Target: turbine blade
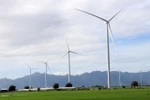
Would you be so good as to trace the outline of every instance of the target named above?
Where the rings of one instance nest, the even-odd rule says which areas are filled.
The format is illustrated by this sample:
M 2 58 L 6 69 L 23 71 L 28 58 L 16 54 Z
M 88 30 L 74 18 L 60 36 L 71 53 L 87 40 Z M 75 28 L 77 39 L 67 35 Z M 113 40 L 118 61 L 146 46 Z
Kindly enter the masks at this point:
M 76 10 L 87 14 L 97 18 L 102 20 L 106 22 L 108 22 L 108 21 L 98 16 L 88 12 L 83 10 L 78 9 L 74 9 Z
M 114 41 L 113 33 L 112 35 L 112 30 L 109 22 L 108 25 L 108 26 L 110 30 L 111 34 L 111 35 Z
M 68 53 L 69 52 L 65 53 L 65 55 L 63 55 L 60 59 L 64 58 L 64 56 L 66 56 Z
M 111 39 L 114 46 L 114 48 L 117 54 L 118 54 L 116 47 L 115 41 L 112 31 L 110 23 L 109 22 L 108 26 L 110 30 L 111 35 Z
M 47 63 L 51 60 L 49 59 L 45 62 Z
M 39 69 L 37 68 L 30 68 L 33 69 Z
M 25 63 L 29 69 L 31 69 L 29 65 L 25 62 Z
M 84 55 L 71 51 L 70 52 L 78 55 L 82 55 L 82 56 Z
M 67 40 L 66 38 L 66 43 L 68 51 L 70 51 L 69 45 Z
M 51 74 L 53 74 L 48 64 L 47 63 L 48 70 L 49 70 Z
M 47 62 L 41 61 L 37 61 L 40 63 L 46 64 L 45 63 Z
M 114 17 L 120 13 L 123 9 L 119 10 L 109 21 L 110 22 Z

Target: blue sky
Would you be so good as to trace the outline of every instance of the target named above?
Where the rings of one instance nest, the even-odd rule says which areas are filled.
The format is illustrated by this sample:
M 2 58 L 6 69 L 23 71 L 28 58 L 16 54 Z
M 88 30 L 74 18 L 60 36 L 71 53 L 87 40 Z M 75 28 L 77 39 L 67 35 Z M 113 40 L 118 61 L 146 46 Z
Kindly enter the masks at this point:
M 123 11 L 118 14 L 110 23 L 112 28 L 118 54 L 117 54 L 111 41 L 110 40 L 111 58 L 111 71 L 118 70 L 132 72 L 138 72 L 141 70 L 146 71 L 150 71 L 150 62 L 149 64 L 150 56 L 150 13 L 150 0 L 144 0 L 141 1 L 137 0 L 106 0 L 58 0 L 60 1 L 52 0 L 16 0 L 12 1 L 8 0 L 0 0 L 0 65 L 0 78 L 15 78 L 30 74 L 29 71 L 25 63 L 26 61 L 30 66 L 39 69 L 33 70 L 33 74 L 35 72 L 45 73 L 45 66 L 37 62 L 41 61 L 45 61 L 49 60 L 49 65 L 53 73 L 57 75 L 64 75 L 68 73 L 67 56 L 62 59 L 59 59 L 66 53 L 67 49 L 65 39 L 67 38 L 71 50 L 79 53 L 85 56 L 81 56 L 72 54 L 71 57 L 71 73 L 74 75 L 81 74 L 85 72 L 89 72 L 97 70 L 100 71 L 106 71 L 107 69 L 106 37 L 106 25 L 100 20 L 87 15 L 77 11 L 73 9 L 76 8 L 88 11 L 101 17 L 107 19 L 111 18 L 116 12 L 123 8 Z M 51 74 L 50 72 L 47 73 Z
M 144 34 L 133 37 L 128 38 L 120 39 L 115 40 L 115 43 L 118 45 L 125 45 L 134 44 L 132 45 L 136 44 L 143 43 L 141 42 L 145 43 L 150 41 L 150 34 L 148 33 L 142 33 Z

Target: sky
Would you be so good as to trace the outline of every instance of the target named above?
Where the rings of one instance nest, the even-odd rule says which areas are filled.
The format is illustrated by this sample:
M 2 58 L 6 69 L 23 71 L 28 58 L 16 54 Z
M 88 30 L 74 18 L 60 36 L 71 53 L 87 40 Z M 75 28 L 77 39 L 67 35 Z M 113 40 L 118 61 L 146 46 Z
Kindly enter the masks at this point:
M 106 24 L 102 21 L 98 19 L 88 15 L 75 10 L 75 8 L 87 11 L 99 16 L 107 20 L 108 20 L 118 11 L 123 8 L 123 10 L 110 22 L 114 38 L 115 38 L 116 50 L 114 47 L 113 43 L 110 38 L 110 41 L 111 71 L 134 72 L 146 71 L 150 71 L 150 14 L 150 0 L 84 0 L 0 0 L 0 78 L 11 78 L 13 79 L 24 76 L 29 74 L 29 70 L 25 62 L 29 64 L 33 68 L 37 69 L 32 70 L 32 74 L 36 72 L 45 73 L 45 65 L 39 62 L 42 61 L 49 61 L 48 64 L 51 70 L 48 74 L 62 75 L 66 75 L 68 72 L 68 67 L 67 56 L 60 58 L 67 52 L 66 39 L 67 39 L 71 50 L 78 53 L 83 55 L 71 54 L 71 74 L 74 75 L 83 74 L 81 73 L 96 71 L 107 71 L 107 61 L 106 28 Z

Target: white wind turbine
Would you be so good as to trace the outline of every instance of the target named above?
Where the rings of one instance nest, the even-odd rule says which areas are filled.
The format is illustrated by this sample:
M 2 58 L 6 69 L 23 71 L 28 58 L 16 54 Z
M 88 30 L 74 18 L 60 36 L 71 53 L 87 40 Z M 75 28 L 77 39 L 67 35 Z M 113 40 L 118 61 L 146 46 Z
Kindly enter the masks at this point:
M 36 69 L 37 68 L 32 68 L 26 63 L 25 63 L 29 69 L 30 75 L 30 85 L 29 89 L 31 89 L 32 85 L 32 81 L 31 77 L 32 69 Z
M 48 67 L 48 63 L 49 60 L 45 62 L 43 61 L 41 61 L 39 62 L 45 64 L 46 71 L 45 74 L 45 88 L 47 88 L 47 68 L 49 68 L 50 71 L 49 65 Z
M 62 58 L 68 54 L 68 68 L 69 68 L 68 72 L 69 70 L 68 75 L 68 83 L 71 83 L 71 66 L 70 55 L 71 53 L 79 55 L 82 55 L 80 54 L 70 50 L 69 45 L 67 41 L 66 39 L 66 41 L 68 51 L 67 52 Z
M 110 56 L 109 43 L 109 28 L 111 32 L 111 34 L 112 37 L 111 38 L 114 44 L 115 47 L 114 39 L 111 28 L 110 23 L 110 22 L 121 10 L 116 13 L 113 17 L 108 20 L 105 19 L 93 14 L 83 10 L 78 9 L 74 9 L 76 10 L 87 14 L 99 19 L 105 22 L 107 26 L 107 49 L 108 63 L 108 67 L 107 76 L 107 80 L 108 88 L 111 88 L 110 75 Z

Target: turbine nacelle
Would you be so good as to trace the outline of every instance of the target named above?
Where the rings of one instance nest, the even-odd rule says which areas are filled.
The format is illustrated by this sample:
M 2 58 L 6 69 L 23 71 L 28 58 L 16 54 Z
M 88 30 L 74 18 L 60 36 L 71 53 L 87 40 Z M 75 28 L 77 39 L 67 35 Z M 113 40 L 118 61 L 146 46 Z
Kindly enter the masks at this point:
M 108 22 L 104 21 L 104 24 L 108 24 L 110 22 L 106 21 Z
M 107 24 L 107 22 L 104 22 L 104 24 Z

